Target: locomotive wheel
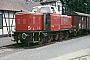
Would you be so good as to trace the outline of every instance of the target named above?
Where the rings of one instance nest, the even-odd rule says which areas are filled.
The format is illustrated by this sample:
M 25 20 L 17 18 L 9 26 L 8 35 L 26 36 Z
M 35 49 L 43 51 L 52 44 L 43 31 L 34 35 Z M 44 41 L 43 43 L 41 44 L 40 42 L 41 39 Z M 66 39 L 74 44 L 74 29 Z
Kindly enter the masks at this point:
M 88 33 L 88 31 L 86 31 L 86 36 Z
M 59 38 L 59 34 L 56 34 L 55 38 L 56 42 Z
M 18 45 L 18 41 L 20 40 L 16 39 L 19 37 L 17 36 L 15 36 L 15 40 Z
M 16 40 L 16 43 L 19 44 L 19 41 L 18 43 L 19 40 Z
M 78 33 L 78 36 L 81 36 L 82 34 L 80 30 Z
M 69 36 L 69 33 L 67 32 L 66 31 L 65 38 L 66 40 Z
M 63 33 L 60 33 L 59 37 L 59 41 L 62 41 L 63 39 Z
M 25 44 L 25 40 L 21 39 L 23 40 L 20 40 L 21 43 Z
M 74 36 L 77 36 L 77 31 L 74 31 Z
M 21 43 L 26 45 L 30 46 L 30 42 L 27 40 L 21 39 L 23 40 L 20 40 Z
M 41 45 L 44 43 L 44 38 L 42 38 L 39 42 L 38 44 Z
M 47 42 L 49 43 L 53 40 L 53 36 L 48 36 L 48 38 Z

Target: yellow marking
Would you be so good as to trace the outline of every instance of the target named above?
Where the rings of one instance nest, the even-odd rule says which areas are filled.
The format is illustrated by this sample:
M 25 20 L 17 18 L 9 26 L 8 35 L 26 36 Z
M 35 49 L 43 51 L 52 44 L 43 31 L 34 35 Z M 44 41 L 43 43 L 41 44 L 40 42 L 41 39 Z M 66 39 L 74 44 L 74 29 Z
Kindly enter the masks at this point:
M 40 40 L 40 31 L 39 33 L 39 42 Z
M 34 40 L 34 32 L 33 34 L 33 42 Z

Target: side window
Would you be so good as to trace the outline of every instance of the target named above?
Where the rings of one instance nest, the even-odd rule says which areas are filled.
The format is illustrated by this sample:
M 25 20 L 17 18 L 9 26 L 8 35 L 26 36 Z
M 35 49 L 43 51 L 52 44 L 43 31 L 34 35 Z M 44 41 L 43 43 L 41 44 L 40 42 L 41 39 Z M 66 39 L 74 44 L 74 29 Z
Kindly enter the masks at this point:
M 32 12 L 37 12 L 38 10 L 37 6 L 36 8 L 34 8 L 33 7 Z
M 1 29 L 3 24 L 2 23 L 2 14 L 0 14 L 0 29 Z
M 40 9 L 40 13 L 49 13 L 50 11 L 48 7 L 41 7 Z
M 18 18 L 17 23 L 20 24 L 20 19 L 19 20 Z

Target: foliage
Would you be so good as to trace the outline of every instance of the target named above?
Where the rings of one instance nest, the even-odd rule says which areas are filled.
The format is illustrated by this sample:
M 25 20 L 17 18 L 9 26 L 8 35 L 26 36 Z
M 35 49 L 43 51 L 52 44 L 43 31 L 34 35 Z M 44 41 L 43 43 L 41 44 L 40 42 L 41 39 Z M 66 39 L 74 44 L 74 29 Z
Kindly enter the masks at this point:
M 90 0 L 65 0 L 66 4 L 64 4 L 65 9 L 63 10 L 68 11 L 75 11 L 85 13 L 90 13 Z

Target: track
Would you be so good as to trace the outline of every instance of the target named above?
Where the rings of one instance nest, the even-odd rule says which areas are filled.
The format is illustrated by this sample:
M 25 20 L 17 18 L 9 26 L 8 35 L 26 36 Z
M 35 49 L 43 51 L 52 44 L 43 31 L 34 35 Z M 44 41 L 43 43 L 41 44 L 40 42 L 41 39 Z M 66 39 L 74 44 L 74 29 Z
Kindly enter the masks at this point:
M 24 44 L 21 43 L 17 44 L 13 44 L 0 47 L 0 49 L 1 49 L 5 48 L 3 49 L 8 48 L 12 48 L 25 49 L 32 49 L 40 47 L 47 45 L 54 44 L 55 42 L 56 41 L 49 43 L 47 43 L 40 45 L 36 43 L 31 43 L 30 46 L 28 46 Z
M 30 46 L 28 46 L 26 45 L 21 43 L 17 44 L 10 44 L 12 45 L 1 46 L 0 49 L 7 49 L 8 48 L 17 49 L 15 48 L 20 49 L 32 49 L 44 46 L 56 43 L 57 42 L 61 42 L 69 40 L 74 39 L 85 36 L 88 36 L 86 35 L 81 35 L 83 36 L 78 36 L 66 39 L 64 39 L 61 41 L 53 41 L 49 43 L 45 43 L 40 45 L 36 43 L 31 43 Z
M 63 41 L 53 41 L 49 43 L 45 43 L 41 45 L 40 45 L 36 43 L 29 44 L 31 45 L 29 46 L 28 46 L 24 44 L 21 43 L 17 44 L 16 43 L 8 45 L 2 46 L 0 48 L 0 57 L 2 57 L 6 56 L 10 54 L 16 53 L 22 51 L 30 49 L 33 49 L 45 46 L 49 45 L 54 44 L 57 42 L 63 43 L 61 42 L 67 41 L 73 39 L 75 39 L 81 37 L 86 36 L 88 35 L 82 35 L 84 36 L 79 36 L 66 39 L 63 39 Z

